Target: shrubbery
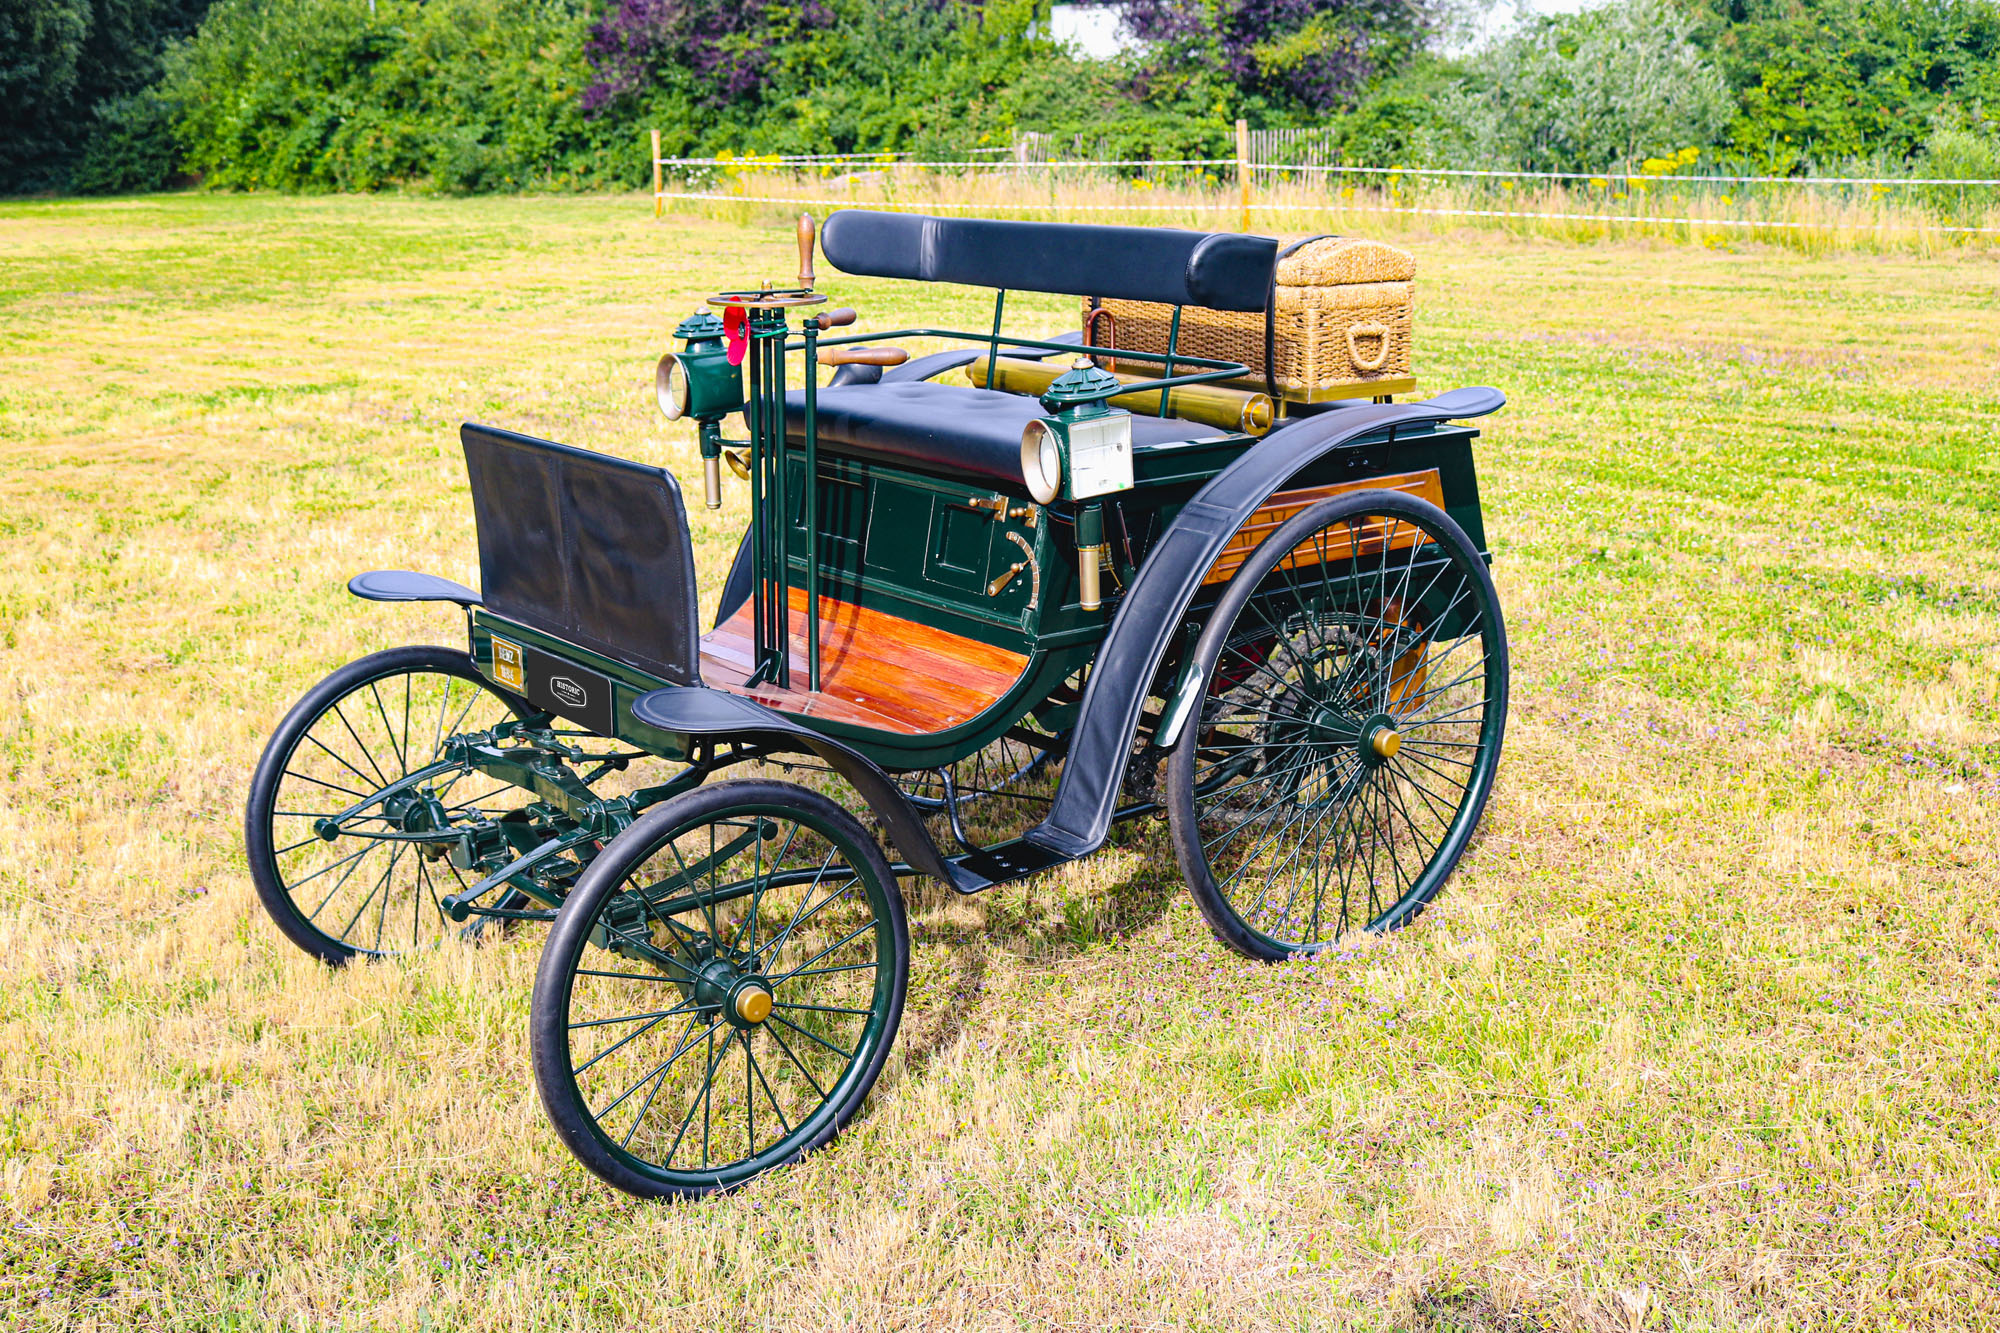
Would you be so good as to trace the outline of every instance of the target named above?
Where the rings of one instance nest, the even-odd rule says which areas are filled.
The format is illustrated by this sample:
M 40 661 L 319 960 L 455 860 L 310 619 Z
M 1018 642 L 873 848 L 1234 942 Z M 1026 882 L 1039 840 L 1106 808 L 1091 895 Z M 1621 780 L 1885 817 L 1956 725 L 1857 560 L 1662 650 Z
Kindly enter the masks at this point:
M 179 172 L 226 189 L 478 191 L 642 186 L 646 130 L 659 128 L 670 154 L 901 150 L 938 158 L 1002 146 L 1027 129 L 1123 157 L 1225 156 L 1235 116 L 1259 126 L 1324 125 L 1348 162 L 1604 171 L 1696 148 L 1703 163 L 1779 173 L 1843 167 L 1987 170 L 2000 103 L 2000 0 L 1613 0 L 1579 14 L 1530 18 L 1482 50 L 1448 59 L 1433 49 L 1452 12 L 1482 0 L 1121 0 L 1143 48 L 1116 61 L 1083 60 L 1043 36 L 1048 0 L 373 0 L 99 0 L 8 0 L 0 26 L 0 191 L 155 189 Z

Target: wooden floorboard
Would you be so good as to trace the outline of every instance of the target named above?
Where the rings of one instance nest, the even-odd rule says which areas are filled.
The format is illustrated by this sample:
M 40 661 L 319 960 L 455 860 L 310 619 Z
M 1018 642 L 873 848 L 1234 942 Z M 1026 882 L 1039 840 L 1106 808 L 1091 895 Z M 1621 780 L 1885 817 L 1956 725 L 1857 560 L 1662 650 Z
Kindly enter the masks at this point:
M 1026 656 L 904 619 L 823 597 L 820 602 L 821 691 L 807 691 L 805 591 L 790 589 L 791 689 L 744 685 L 753 664 L 753 612 L 748 604 L 701 640 L 701 672 L 705 685 L 746 696 L 782 712 L 829 719 L 900 734 L 930 734 L 957 726 L 985 711 L 1018 680 L 1029 662 Z

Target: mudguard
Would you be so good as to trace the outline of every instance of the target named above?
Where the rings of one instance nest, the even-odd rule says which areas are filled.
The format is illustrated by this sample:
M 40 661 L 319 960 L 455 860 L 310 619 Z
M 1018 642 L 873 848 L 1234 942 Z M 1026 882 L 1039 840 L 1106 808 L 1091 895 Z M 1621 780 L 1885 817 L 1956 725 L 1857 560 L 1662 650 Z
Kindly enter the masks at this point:
M 880 767 L 856 750 L 748 698 L 704 687 L 672 687 L 645 693 L 632 703 L 631 714 L 645 725 L 688 736 L 725 737 L 780 752 L 813 754 L 828 764 L 854 787 L 881 821 L 899 855 L 910 866 L 964 892 L 983 886 L 950 863 L 941 853 L 909 800 Z
M 375 570 L 355 574 L 348 583 L 350 593 L 360 598 L 376 601 L 449 601 L 464 606 L 482 605 L 481 595 L 454 581 L 430 574 L 398 570 Z
M 1069 859 L 1095 851 L 1107 837 L 1146 694 L 1203 578 L 1227 542 L 1262 503 L 1302 469 L 1332 451 L 1408 427 L 1483 416 L 1504 406 L 1505 396 L 1494 388 L 1456 389 L 1426 401 L 1360 407 L 1310 417 L 1275 431 L 1218 474 L 1190 501 L 1154 548 L 1124 597 L 1089 675 L 1062 780 L 1048 816 L 1024 839 Z

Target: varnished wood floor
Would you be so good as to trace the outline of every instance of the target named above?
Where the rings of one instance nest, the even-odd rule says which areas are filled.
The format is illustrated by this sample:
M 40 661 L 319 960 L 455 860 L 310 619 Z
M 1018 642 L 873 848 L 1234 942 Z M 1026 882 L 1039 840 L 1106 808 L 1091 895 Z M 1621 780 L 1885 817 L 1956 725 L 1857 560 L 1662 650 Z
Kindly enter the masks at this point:
M 962 724 L 990 707 L 1024 673 L 1028 657 L 872 610 L 822 597 L 820 603 L 821 690 L 816 694 L 807 691 L 805 592 L 790 589 L 791 689 L 743 685 L 753 663 L 753 613 L 749 603 L 701 640 L 700 668 L 705 685 L 743 695 L 782 712 L 820 717 L 899 734 L 929 734 Z

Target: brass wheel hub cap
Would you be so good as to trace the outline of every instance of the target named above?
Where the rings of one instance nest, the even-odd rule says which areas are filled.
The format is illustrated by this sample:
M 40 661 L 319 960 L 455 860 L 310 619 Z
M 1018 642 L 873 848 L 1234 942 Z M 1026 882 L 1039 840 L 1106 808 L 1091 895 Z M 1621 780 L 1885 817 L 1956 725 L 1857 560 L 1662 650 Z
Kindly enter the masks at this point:
M 770 1014 L 773 1004 L 773 998 L 770 992 L 759 985 L 749 984 L 739 988 L 732 999 L 731 1008 L 736 1019 L 747 1025 L 755 1025 L 763 1022 Z

